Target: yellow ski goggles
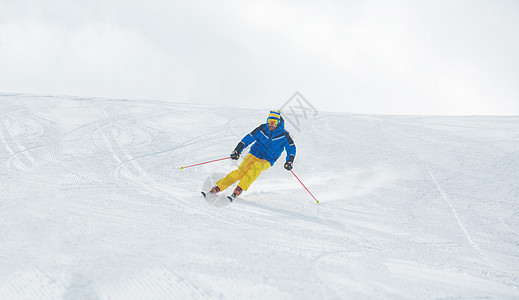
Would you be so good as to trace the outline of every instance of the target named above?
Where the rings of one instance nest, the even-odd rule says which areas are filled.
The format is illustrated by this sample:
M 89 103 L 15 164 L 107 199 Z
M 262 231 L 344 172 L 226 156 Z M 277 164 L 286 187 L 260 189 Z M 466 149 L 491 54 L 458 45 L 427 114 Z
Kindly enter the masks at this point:
M 278 126 L 280 122 L 280 120 L 278 119 L 272 118 L 268 118 L 267 123 L 268 124 L 275 126 Z

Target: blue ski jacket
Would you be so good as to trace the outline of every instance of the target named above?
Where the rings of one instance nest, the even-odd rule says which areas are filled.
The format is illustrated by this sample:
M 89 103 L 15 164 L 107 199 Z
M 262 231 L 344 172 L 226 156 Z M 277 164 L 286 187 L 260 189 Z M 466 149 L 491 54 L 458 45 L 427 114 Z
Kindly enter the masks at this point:
M 289 134 L 284 128 L 284 121 L 281 117 L 280 123 L 274 131 L 270 131 L 267 124 L 262 124 L 255 129 L 243 138 L 240 143 L 243 143 L 243 148 L 245 148 L 252 144 L 251 149 L 249 153 L 261 159 L 264 159 L 270 162 L 272 167 L 285 149 L 286 153 L 286 161 L 294 161 L 296 150 L 295 144 Z

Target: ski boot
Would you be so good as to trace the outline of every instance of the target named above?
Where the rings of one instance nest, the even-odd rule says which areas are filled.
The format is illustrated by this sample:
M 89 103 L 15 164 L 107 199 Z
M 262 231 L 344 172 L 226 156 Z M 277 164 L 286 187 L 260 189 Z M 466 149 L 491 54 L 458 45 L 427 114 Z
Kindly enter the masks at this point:
M 215 185 L 214 188 L 213 186 L 209 192 L 205 192 L 203 191 L 201 192 L 204 197 L 207 197 L 209 195 L 216 195 L 219 191 L 220 193 L 220 189 L 219 187 Z
M 236 187 L 234 191 L 231 195 L 227 197 L 230 202 L 231 202 L 242 193 L 243 190 L 238 186 L 239 187 Z

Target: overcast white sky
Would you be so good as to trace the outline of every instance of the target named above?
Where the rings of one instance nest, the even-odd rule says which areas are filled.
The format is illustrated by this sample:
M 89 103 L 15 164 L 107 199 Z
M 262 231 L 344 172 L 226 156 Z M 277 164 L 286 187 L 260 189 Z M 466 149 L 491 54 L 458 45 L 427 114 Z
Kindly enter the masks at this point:
M 0 92 L 6 92 L 144 99 L 257 108 L 279 108 L 296 91 L 300 91 L 318 110 L 358 113 L 406 114 L 519 114 L 519 1 L 512 0 L 348 1 L 270 1 L 218 0 L 204 1 L 141 0 L 0 0 Z

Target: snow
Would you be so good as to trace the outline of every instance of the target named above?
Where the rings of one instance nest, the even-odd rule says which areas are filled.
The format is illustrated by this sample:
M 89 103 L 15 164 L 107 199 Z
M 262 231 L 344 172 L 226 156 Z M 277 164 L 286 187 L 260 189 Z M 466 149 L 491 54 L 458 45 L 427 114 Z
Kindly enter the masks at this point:
M 226 160 L 181 170 L 182 166 L 228 156 L 240 139 L 266 119 L 267 110 L 258 110 L 147 101 L 9 94 L 0 94 L 0 293 L 2 299 L 400 299 L 476 298 L 519 299 L 519 116 L 385 116 L 319 112 L 318 116 L 304 120 L 299 131 L 288 127 L 298 151 L 293 170 L 319 201 L 318 205 L 290 172 L 283 169 L 284 155 L 233 203 L 205 200 L 199 193 L 238 165 L 234 161 Z

